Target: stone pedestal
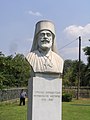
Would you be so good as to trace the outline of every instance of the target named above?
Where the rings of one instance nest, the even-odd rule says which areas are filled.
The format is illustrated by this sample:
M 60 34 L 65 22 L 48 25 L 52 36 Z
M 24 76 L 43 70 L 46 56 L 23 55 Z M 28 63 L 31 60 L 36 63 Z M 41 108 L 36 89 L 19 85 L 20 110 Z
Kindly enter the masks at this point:
M 62 118 L 62 111 L 61 113 L 62 105 L 61 99 L 62 97 L 62 79 L 61 79 L 54 77 L 47 76 L 47 77 L 43 78 L 45 77 L 34 77 L 29 80 L 28 87 L 28 117 L 27 115 L 28 119 L 29 120 L 61 120 Z

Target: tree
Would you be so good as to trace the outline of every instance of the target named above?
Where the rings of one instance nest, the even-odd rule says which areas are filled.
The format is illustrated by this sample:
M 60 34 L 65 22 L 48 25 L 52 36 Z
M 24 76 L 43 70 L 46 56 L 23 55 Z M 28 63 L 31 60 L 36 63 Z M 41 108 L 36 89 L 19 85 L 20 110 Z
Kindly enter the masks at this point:
M 88 66 L 89 65 L 90 67 L 90 47 L 86 46 L 88 47 L 86 47 L 83 49 L 85 53 L 85 55 L 87 55 Z
M 77 86 L 78 78 L 79 68 L 78 65 L 79 67 L 79 62 L 76 60 L 71 61 L 73 60 L 66 60 L 64 64 L 64 70 L 63 81 L 63 85 L 70 86 Z M 80 81 L 80 85 L 83 85 L 84 86 L 85 72 L 86 65 L 81 61 L 80 70 L 81 68 L 81 72 L 80 75 L 81 73 L 80 77 L 81 75 Z
M 88 47 L 86 47 L 83 49 L 85 53 L 85 54 L 87 57 L 87 63 L 88 61 L 86 68 L 86 72 L 85 77 L 88 82 L 88 86 L 90 86 L 90 47 L 86 46 Z M 89 41 L 90 41 L 90 40 L 89 39 Z
M 30 77 L 30 69 L 31 71 L 30 66 L 23 54 L 17 54 L 13 59 L 13 68 L 15 80 L 16 80 L 15 83 L 17 86 L 26 86 L 28 82 L 28 80 Z
M 72 60 L 68 60 L 70 59 L 66 60 L 65 59 L 64 63 L 63 76 L 63 85 L 67 85 L 65 86 L 69 85 L 69 81 L 71 73 L 71 70 L 70 69 L 72 65 Z
M 8 56 L 5 56 L 5 55 L 1 53 L 0 56 L 0 87 L 2 90 L 3 86 L 6 87 L 10 87 L 27 86 L 28 80 L 30 77 L 30 66 L 26 59 L 25 58 L 23 54 L 17 54 L 14 58 L 12 55 Z

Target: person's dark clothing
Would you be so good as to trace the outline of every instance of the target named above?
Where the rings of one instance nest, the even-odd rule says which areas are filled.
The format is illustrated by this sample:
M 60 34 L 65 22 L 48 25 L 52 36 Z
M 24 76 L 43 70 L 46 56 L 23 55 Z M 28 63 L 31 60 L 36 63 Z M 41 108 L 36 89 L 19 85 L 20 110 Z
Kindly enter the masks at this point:
M 22 104 L 22 102 L 24 106 L 25 104 L 26 92 L 25 92 L 22 90 L 20 94 L 20 107 Z

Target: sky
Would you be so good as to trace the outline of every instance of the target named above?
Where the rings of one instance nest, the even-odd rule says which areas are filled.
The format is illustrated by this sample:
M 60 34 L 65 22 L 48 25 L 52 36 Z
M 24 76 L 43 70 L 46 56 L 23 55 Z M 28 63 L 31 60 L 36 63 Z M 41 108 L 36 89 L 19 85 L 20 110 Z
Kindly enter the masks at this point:
M 87 63 L 87 57 L 83 51 L 83 47 L 90 46 L 89 38 L 90 40 L 90 0 L 0 0 L 0 51 L 7 56 L 10 55 L 14 55 L 18 53 L 23 54 L 26 56 L 28 52 L 29 52 L 31 48 L 34 35 L 35 25 L 38 21 L 43 20 L 49 20 L 53 22 L 55 26 L 56 34 L 56 40 L 58 52 L 61 57 L 65 60 L 69 59 L 74 60 L 78 60 L 78 55 L 79 57 L 78 50 L 78 46 L 79 36 L 81 36 L 81 60 L 85 63 Z

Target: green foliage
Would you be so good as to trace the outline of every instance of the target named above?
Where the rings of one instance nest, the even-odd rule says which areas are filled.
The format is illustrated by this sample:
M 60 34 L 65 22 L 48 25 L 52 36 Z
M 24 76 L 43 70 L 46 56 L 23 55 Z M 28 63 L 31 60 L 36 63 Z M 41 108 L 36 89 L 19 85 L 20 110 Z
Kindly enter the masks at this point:
M 84 51 L 86 56 L 87 56 L 87 62 L 88 62 L 86 67 L 86 71 L 85 74 L 86 72 L 85 77 L 88 82 L 88 86 L 90 86 L 90 47 L 86 46 L 88 47 L 86 47 L 82 50 Z M 89 41 L 90 41 L 90 40 L 89 39 Z
M 31 68 L 29 64 L 23 54 L 17 54 L 17 55 L 13 57 L 12 55 L 8 56 L 5 56 L 1 51 L 0 53 L 0 89 L 3 89 L 5 87 L 18 87 L 27 86 L 28 80 L 30 77 Z M 76 86 L 77 84 L 78 78 L 79 62 L 76 60 L 72 61 L 74 60 L 65 60 L 64 64 L 63 79 L 63 85 L 66 86 Z M 89 60 L 87 65 L 85 65 L 81 60 L 80 70 L 81 68 L 80 79 L 80 85 L 83 86 L 90 86 L 90 64 Z M 86 54 L 87 56 L 88 54 L 88 60 L 90 56 L 90 51 L 89 53 L 90 47 L 86 47 L 84 50 Z
M 72 94 L 70 93 L 63 92 L 62 97 L 62 102 L 68 102 L 72 101 Z
M 72 60 L 66 60 L 64 64 L 64 70 L 63 81 L 63 85 L 66 86 L 76 86 L 77 84 L 79 71 L 79 67 L 77 66 L 79 66 L 79 62 L 76 60 L 70 61 Z M 85 86 L 89 85 L 88 84 L 88 81 L 85 81 L 85 75 L 86 71 L 85 73 L 86 69 L 86 65 L 81 61 L 80 66 L 81 74 L 80 72 L 80 76 L 81 82 L 80 80 L 80 85 Z
M 25 59 L 24 55 L 20 54 L 17 54 L 14 58 L 12 55 L 8 56 L 3 55 L 0 51 L 0 89 L 2 89 L 4 87 L 16 87 L 21 86 L 19 87 L 23 86 L 27 86 L 28 80 L 30 77 L 30 66 L 26 59 Z
M 5 81 L 5 77 L 0 73 L 0 89 L 3 90 L 4 88 L 3 81 Z

